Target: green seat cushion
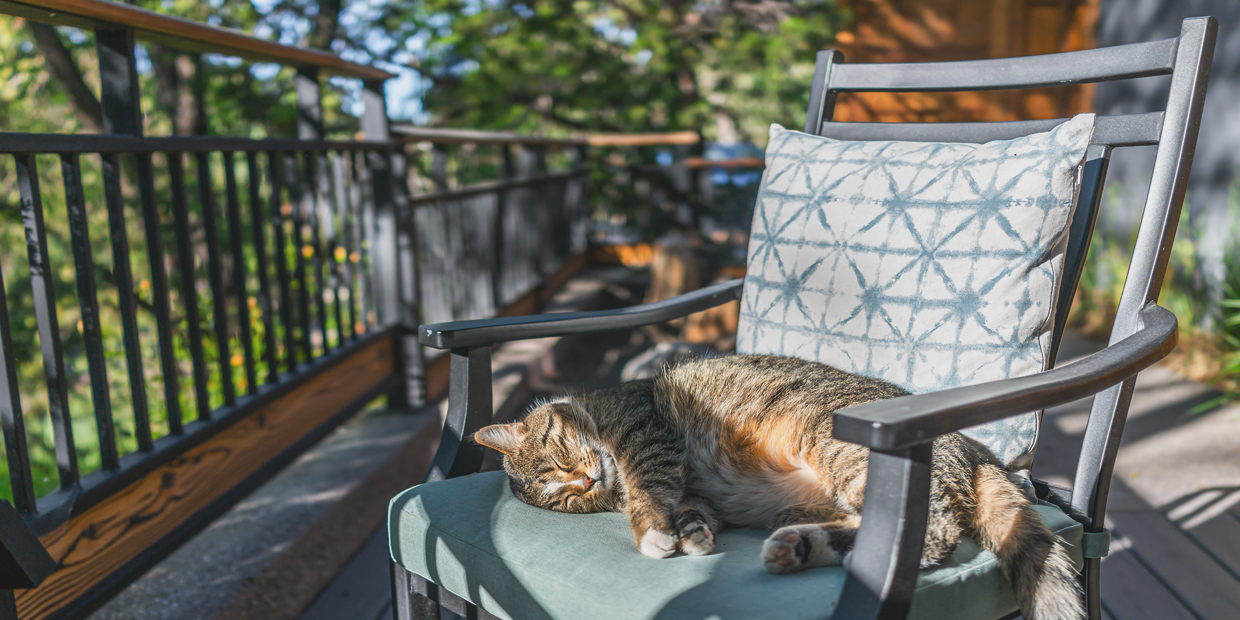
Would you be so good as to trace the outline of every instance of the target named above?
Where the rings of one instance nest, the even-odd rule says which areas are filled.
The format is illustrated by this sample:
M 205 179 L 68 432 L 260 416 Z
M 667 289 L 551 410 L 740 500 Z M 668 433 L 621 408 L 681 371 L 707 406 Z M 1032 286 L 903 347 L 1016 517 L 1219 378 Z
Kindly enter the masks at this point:
M 614 513 L 579 515 L 558 513 L 529 506 L 512 496 L 503 472 L 491 472 L 417 486 L 396 496 L 390 503 L 388 528 L 392 559 L 407 569 L 498 616 L 518 619 L 557 618 L 641 619 L 650 618 L 828 618 L 834 610 L 846 578 L 841 567 L 818 568 L 791 575 L 767 574 L 758 556 L 767 532 L 749 529 L 727 529 L 719 534 L 714 555 L 653 560 L 637 552 L 625 516 Z M 993 556 L 967 538 L 945 563 L 920 574 L 911 618 L 999 618 L 1017 609 L 1013 595 Z M 1071 555 L 1080 566 L 1081 525 L 1050 505 L 1036 507 L 1048 526 L 1070 545 Z

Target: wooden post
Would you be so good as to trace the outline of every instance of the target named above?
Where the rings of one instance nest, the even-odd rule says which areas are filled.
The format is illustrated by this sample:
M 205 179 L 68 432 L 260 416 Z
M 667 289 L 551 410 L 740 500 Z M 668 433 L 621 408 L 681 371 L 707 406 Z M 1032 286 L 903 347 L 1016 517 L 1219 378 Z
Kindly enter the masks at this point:
M 294 80 L 297 97 L 297 116 L 298 138 L 302 140 L 323 140 L 325 134 L 321 96 L 321 89 L 318 68 L 299 68 Z
M 508 205 L 511 195 L 509 190 L 502 189 L 497 194 L 496 219 L 494 223 L 494 262 L 492 269 L 493 314 L 497 314 L 505 307 L 504 282 L 504 268 L 506 261 L 506 237 Z M 502 156 L 502 164 L 500 181 L 507 182 L 513 180 L 515 171 L 511 148 L 505 144 L 500 144 L 499 148 Z
M 102 125 L 104 133 L 141 136 L 143 132 L 140 93 L 134 53 L 134 39 L 132 30 L 117 30 L 98 29 L 96 33 L 96 43 L 100 68 Z
M 393 168 L 398 161 L 403 164 L 403 158 L 386 151 L 369 151 L 366 157 L 371 171 L 376 217 L 372 256 L 377 292 L 378 315 L 381 323 L 400 325 L 398 371 L 403 378 L 389 394 L 389 407 L 404 408 L 421 403 L 424 393 L 424 367 L 420 345 L 412 334 L 418 325 L 416 274 L 411 222 L 407 200 L 401 195 L 408 187 L 397 187 L 395 180 L 404 178 L 403 172 L 395 172 Z M 391 137 L 382 80 L 364 81 L 363 100 L 365 106 L 360 125 L 366 141 L 390 141 Z
M 432 161 L 431 168 L 431 179 L 436 192 L 449 191 L 449 186 L 447 168 L 448 155 L 445 146 L 440 143 L 432 143 L 431 148 Z

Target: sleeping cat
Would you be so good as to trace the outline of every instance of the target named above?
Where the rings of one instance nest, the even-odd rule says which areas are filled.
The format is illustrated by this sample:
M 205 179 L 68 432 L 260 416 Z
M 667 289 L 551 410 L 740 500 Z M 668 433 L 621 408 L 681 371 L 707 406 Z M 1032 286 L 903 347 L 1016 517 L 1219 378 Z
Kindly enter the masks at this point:
M 521 422 L 487 426 L 474 435 L 475 441 L 502 452 L 513 495 L 531 505 L 569 513 L 626 512 L 639 551 L 659 559 L 680 551 L 693 556 L 712 553 L 715 533 L 724 525 L 775 530 L 764 543 L 761 559 L 767 571 L 779 574 L 842 563 L 852 548 L 859 524 L 866 480 L 868 448 L 832 439 L 833 411 L 907 393 L 895 386 L 803 360 L 761 355 L 740 355 L 692 361 L 670 368 L 661 375 L 578 396 L 565 397 L 537 407 Z M 1085 617 L 1072 562 L 1022 494 L 983 447 L 960 434 L 950 434 L 934 440 L 929 520 L 921 566 L 932 566 L 951 554 L 964 533 L 996 555 L 1028 620 L 1074 619 Z

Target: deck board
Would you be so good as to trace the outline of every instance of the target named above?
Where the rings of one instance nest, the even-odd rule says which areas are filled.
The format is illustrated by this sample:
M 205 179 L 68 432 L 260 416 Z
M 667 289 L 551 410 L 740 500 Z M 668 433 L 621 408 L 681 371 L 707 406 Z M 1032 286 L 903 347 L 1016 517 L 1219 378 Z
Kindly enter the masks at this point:
M 1103 605 L 1109 616 L 1115 620 L 1144 620 L 1152 618 L 1167 620 L 1196 620 L 1196 616 L 1184 606 L 1170 590 L 1138 560 L 1130 550 L 1122 549 L 1103 559 L 1101 574 L 1101 590 Z
M 1118 511 L 1109 515 L 1117 532 L 1131 540 L 1135 554 L 1203 620 L 1234 620 L 1240 617 L 1240 583 L 1182 530 L 1157 511 Z
M 1235 579 L 1240 579 L 1240 514 L 1232 513 L 1225 513 L 1187 530 L 1188 535 L 1199 545 L 1230 571 Z
M 391 618 L 391 596 L 388 570 L 389 566 L 386 527 L 380 527 L 346 565 L 329 587 L 315 600 L 302 616 L 302 620 L 338 620 L 344 618 Z

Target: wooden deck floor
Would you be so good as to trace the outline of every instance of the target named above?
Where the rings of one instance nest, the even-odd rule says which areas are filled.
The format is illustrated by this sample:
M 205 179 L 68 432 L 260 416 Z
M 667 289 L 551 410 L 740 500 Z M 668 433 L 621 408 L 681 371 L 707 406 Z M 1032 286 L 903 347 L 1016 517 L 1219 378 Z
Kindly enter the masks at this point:
M 386 530 L 381 527 L 369 541 L 350 561 L 330 585 L 304 614 L 301 620 L 390 620 L 392 616 L 392 599 L 388 575 L 389 561 Z
M 1111 489 L 1108 516 L 1113 541 L 1110 555 L 1103 560 L 1102 589 L 1105 617 L 1111 620 L 1240 620 L 1240 407 L 1195 414 L 1191 409 L 1213 397 L 1208 389 L 1156 368 L 1141 375 Z M 385 620 L 391 617 L 386 540 L 382 529 L 335 579 L 301 620 L 335 620 L 346 618 Z M 1036 476 L 1061 484 L 1071 484 L 1089 400 L 1047 411 L 1035 469 Z M 1098 348 L 1096 344 L 1078 340 L 1065 346 L 1064 361 Z
M 1110 555 L 1102 560 L 1102 595 L 1105 612 L 1114 620 L 1173 619 L 1240 620 L 1240 407 L 1193 413 L 1194 409 L 1218 395 L 1207 387 L 1183 379 L 1158 366 L 1140 375 L 1110 490 L 1107 522 L 1114 535 Z M 1034 470 L 1037 477 L 1070 486 L 1090 401 L 1086 400 L 1046 411 Z M 1064 362 L 1101 348 L 1099 344 L 1077 339 L 1065 343 Z

